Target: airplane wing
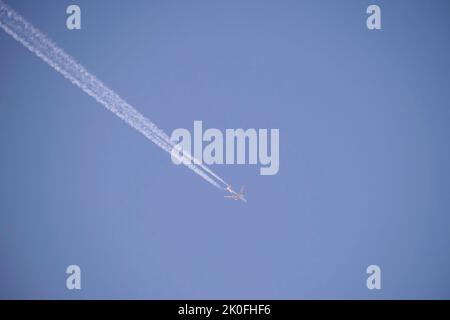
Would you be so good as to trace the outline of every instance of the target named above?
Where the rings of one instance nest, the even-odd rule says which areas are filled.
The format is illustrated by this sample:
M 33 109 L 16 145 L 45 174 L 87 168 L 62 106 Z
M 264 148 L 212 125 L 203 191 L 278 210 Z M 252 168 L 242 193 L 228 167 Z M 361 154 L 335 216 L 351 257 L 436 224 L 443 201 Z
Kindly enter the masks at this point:
M 234 199 L 236 197 L 234 196 L 223 196 L 226 198 L 230 198 Z
M 242 186 L 240 190 L 240 193 L 243 194 L 244 192 L 244 186 Z

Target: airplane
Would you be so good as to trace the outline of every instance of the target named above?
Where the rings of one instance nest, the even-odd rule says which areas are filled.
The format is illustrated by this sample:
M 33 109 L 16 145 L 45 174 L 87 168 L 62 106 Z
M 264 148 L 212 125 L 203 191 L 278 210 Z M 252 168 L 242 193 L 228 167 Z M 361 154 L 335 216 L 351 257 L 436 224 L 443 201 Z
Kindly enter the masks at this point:
M 231 185 L 228 185 L 226 189 L 228 191 L 232 194 L 231 195 L 225 196 L 223 197 L 235 200 L 240 200 L 244 202 L 248 202 L 247 201 L 244 197 L 244 186 L 242 186 L 240 192 L 238 192 L 234 191 L 231 187 Z

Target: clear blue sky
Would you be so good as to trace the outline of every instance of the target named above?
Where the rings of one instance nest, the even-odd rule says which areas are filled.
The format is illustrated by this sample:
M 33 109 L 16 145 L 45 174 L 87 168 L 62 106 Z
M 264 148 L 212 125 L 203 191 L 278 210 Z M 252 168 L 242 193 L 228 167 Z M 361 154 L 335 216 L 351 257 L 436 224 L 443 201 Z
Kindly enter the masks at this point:
M 205 128 L 280 128 L 280 172 L 274 176 L 259 176 L 259 166 L 213 166 L 214 170 L 234 185 L 246 184 L 248 204 L 225 200 L 222 193 L 185 168 L 173 165 L 168 155 L 94 101 L 2 31 L 0 43 L 0 298 L 131 298 L 166 299 L 230 298 L 277 299 L 327 298 L 450 298 L 450 194 L 450 92 L 449 1 L 118 1 L 75 1 L 82 9 L 82 31 L 70 31 L 65 28 L 66 7 L 74 1 L 5 1 L 51 38 L 99 78 L 168 133 L 177 128 L 192 128 L 193 120 L 202 120 Z M 382 31 L 368 31 L 365 25 L 367 5 L 377 3 L 382 9 Z M 65 268 L 72 263 L 82 268 L 82 291 L 67 291 Z M 375 263 L 382 269 L 382 291 L 366 289 L 366 268 Z

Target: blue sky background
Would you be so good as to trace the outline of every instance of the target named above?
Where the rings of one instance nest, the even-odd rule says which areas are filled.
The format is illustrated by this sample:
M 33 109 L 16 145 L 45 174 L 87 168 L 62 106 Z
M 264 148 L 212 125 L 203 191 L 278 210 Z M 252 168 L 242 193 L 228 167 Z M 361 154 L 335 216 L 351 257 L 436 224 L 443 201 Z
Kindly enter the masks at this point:
M 140 111 L 168 133 L 177 128 L 192 128 L 194 120 L 202 120 L 205 128 L 280 128 L 280 172 L 274 176 L 259 176 L 259 166 L 212 166 L 214 170 L 235 186 L 246 184 L 248 204 L 225 200 L 222 193 L 182 166 L 174 166 L 169 156 L 61 76 L 5 33 L 0 34 L 0 298 L 33 298 L 254 299 L 354 298 L 363 299 L 450 298 L 450 196 L 450 118 L 449 1 L 92 1 L 13 1 L 8 3 Z M 367 6 L 373 3 L 382 6 L 382 31 L 368 31 L 365 24 Z M 65 26 L 67 5 L 77 3 L 82 9 L 82 31 L 68 31 Z M 67 291 L 65 268 L 72 263 L 82 268 L 82 291 Z M 382 290 L 366 289 L 366 268 L 373 263 L 382 268 Z

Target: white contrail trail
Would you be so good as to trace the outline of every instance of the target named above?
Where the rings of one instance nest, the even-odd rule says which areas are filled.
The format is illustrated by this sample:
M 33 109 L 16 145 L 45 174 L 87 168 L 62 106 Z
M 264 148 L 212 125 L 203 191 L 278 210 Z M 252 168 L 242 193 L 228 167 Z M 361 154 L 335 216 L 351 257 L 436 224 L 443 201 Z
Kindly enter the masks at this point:
M 158 146 L 167 152 L 171 154 L 175 144 L 170 140 L 169 136 L 165 133 L 112 90 L 91 74 L 80 64 L 76 60 L 61 49 L 50 39 L 3 2 L 4 1 L 0 0 L 0 26 L 3 30 L 65 77 L 116 115 L 138 131 Z M 211 184 L 219 188 L 223 189 L 227 183 L 203 164 L 199 164 L 193 161 L 195 159 L 188 153 L 184 151 L 181 157 L 174 152 L 175 157 L 189 159 L 190 164 L 184 164 L 189 168 Z

